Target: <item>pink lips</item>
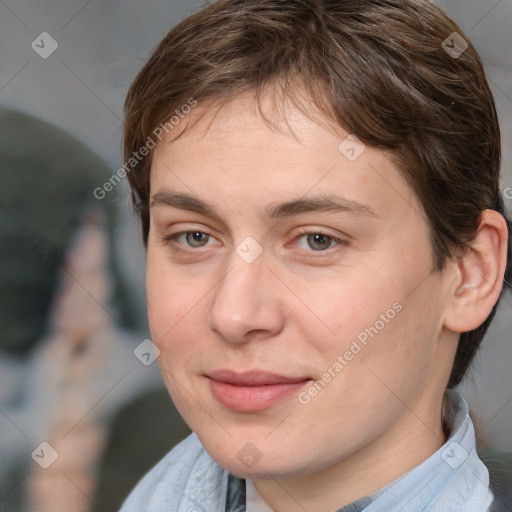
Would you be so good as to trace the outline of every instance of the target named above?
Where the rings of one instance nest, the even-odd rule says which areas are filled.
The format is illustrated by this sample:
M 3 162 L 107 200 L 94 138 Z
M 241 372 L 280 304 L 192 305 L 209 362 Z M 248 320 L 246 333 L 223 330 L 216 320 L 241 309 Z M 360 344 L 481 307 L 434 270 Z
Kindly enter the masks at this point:
M 218 370 L 208 374 L 213 395 L 219 402 L 228 408 L 240 412 L 255 412 L 267 409 L 283 398 L 297 391 L 312 379 L 308 377 L 293 378 L 262 371 L 255 370 L 243 373 L 239 373 L 229 370 Z

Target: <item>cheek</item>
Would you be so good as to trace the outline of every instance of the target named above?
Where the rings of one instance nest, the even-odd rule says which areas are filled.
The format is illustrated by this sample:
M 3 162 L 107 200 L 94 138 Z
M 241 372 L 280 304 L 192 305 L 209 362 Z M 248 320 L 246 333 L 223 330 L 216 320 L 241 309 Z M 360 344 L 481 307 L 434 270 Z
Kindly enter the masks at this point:
M 148 257 L 146 277 L 146 282 L 149 324 L 154 343 L 163 351 L 179 352 L 183 348 L 191 345 L 190 341 L 194 336 L 194 331 L 201 323 L 193 320 L 204 311 L 203 299 L 207 291 L 207 287 L 202 280 L 186 277 L 183 273 L 177 272 L 170 268 L 161 254 L 153 254 L 148 250 Z
M 400 301 L 404 294 L 400 285 L 389 280 L 385 283 L 381 283 L 367 275 L 352 276 L 348 279 L 341 278 L 334 280 L 320 282 L 313 286 L 296 287 L 298 295 L 309 310 L 301 314 L 293 313 L 295 321 L 302 323 L 303 329 L 308 331 L 315 341 L 318 350 L 331 356 L 342 354 L 349 349 L 353 341 L 357 340 L 362 347 L 373 339 L 382 337 L 391 326 L 399 322 L 402 306 Z
M 302 330 L 316 354 L 318 371 L 345 376 L 336 379 L 335 387 L 365 390 L 373 395 L 377 392 L 376 387 L 382 389 L 382 393 L 388 393 L 379 377 L 393 389 L 402 389 L 408 382 L 425 379 L 434 360 L 435 346 L 433 340 L 437 339 L 441 316 L 435 290 L 437 285 L 434 279 L 428 279 L 411 294 L 410 284 L 413 280 L 414 269 L 401 268 L 401 273 L 382 267 L 380 273 L 354 275 L 349 279 L 341 279 L 335 284 L 319 283 L 315 286 L 296 288 L 302 299 L 316 315 L 295 315 L 295 321 L 299 322 Z
M 374 317 L 365 319 L 367 323 L 352 340 L 351 346 L 345 354 L 353 359 L 346 367 L 345 380 L 355 387 L 358 395 L 371 395 L 390 405 L 396 401 L 398 396 L 407 403 L 415 403 L 423 389 L 427 387 L 432 374 L 437 371 L 436 366 L 437 342 L 442 318 L 439 305 L 428 291 L 419 291 L 392 303 L 392 307 L 387 309 L 388 303 L 374 309 Z M 362 349 L 354 348 L 353 342 Z M 350 352 L 358 352 L 353 357 Z M 397 296 L 393 294 L 389 300 Z

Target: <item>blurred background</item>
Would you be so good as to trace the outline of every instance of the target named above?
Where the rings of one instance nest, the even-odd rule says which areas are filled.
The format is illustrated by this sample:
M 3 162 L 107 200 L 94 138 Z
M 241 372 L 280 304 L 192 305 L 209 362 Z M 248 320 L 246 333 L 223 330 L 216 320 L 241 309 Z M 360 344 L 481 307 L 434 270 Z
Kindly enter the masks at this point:
M 203 4 L 198 0 L 0 0 L 0 232 L 2 237 L 0 260 L 0 512 L 115 512 L 138 479 L 170 448 L 189 433 L 165 391 L 148 338 L 144 286 L 145 259 L 138 223 L 130 209 L 127 188 L 123 182 L 102 194 L 96 193 L 122 164 L 121 149 L 122 106 L 127 87 L 160 39 L 178 22 Z M 473 410 L 481 449 L 512 451 L 512 296 L 505 296 L 498 314 L 468 378 L 461 387 Z M 502 123 L 504 150 L 503 189 L 509 214 L 512 207 L 512 0 L 448 0 L 440 2 L 476 45 L 486 66 Z

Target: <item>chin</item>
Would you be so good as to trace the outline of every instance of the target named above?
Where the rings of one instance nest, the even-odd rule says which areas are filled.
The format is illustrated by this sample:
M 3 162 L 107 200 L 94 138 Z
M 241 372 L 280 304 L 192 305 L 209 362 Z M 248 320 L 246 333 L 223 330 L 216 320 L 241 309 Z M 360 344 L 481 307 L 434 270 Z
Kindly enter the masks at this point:
M 300 447 L 291 452 L 279 450 L 278 445 L 272 445 L 261 443 L 242 440 L 236 437 L 228 443 L 217 443 L 211 440 L 206 442 L 198 436 L 211 457 L 222 467 L 230 473 L 240 478 L 261 480 L 277 478 L 290 478 L 303 475 L 311 472 L 313 461 L 297 460 L 292 456 L 300 451 Z M 262 447 L 260 451 L 258 445 Z
M 283 479 L 290 478 L 304 474 L 300 471 L 295 468 L 286 468 L 281 466 L 263 462 L 263 459 L 250 468 L 236 460 L 227 460 L 225 463 L 219 462 L 219 465 L 235 476 L 244 479 L 260 480 Z

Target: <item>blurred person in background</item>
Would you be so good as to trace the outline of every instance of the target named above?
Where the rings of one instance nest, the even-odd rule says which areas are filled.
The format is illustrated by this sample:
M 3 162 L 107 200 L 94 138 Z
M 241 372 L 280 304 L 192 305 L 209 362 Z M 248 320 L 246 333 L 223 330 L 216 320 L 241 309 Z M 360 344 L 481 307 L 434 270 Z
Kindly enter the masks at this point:
M 102 202 L 93 199 L 93 190 L 113 173 L 105 162 L 72 136 L 46 122 L 24 113 L 2 108 L 0 112 L 0 169 L 2 185 L 0 189 L 0 277 L 2 338 L 0 344 L 0 455 L 0 510 L 42 512 L 88 512 L 95 502 L 113 511 L 126 493 L 143 472 L 188 432 L 179 429 L 183 425 L 165 393 L 157 391 L 160 382 L 146 372 L 132 370 L 133 351 L 136 340 L 129 297 L 125 293 L 113 250 L 117 219 L 115 196 Z M 112 451 L 111 424 L 118 413 L 129 419 L 120 426 L 114 421 L 115 434 L 133 446 L 129 452 Z M 166 413 L 161 416 L 160 428 L 148 431 L 148 407 L 153 415 L 165 405 Z M 129 374 L 116 393 L 106 393 L 128 370 Z M 144 404 L 132 403 L 143 398 Z

